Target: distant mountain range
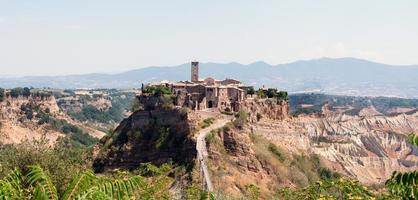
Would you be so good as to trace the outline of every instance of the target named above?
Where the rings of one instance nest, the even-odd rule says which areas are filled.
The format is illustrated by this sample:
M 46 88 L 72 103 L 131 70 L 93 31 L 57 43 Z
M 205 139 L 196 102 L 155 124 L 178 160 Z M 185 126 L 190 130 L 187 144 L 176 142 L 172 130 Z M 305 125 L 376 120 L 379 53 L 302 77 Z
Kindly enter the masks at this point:
M 299 61 L 287 64 L 271 65 L 264 62 L 257 62 L 247 65 L 240 64 L 235 62 L 226 64 L 214 63 L 200 63 L 200 77 L 212 77 L 217 79 L 232 78 L 240 80 L 247 84 L 259 87 L 274 87 L 294 93 L 301 92 L 320 92 L 332 94 L 363 96 L 393 96 L 413 98 L 418 98 L 418 65 L 402 66 L 387 65 L 360 59 L 352 58 L 323 58 L 319 59 Z M 131 88 L 140 87 L 141 83 L 146 83 L 164 80 L 190 80 L 190 63 L 177 66 L 165 67 L 148 67 L 116 74 L 93 74 L 58 76 L 31 76 L 16 78 L 0 78 L 0 87 L 8 88 L 22 86 L 61 88 Z

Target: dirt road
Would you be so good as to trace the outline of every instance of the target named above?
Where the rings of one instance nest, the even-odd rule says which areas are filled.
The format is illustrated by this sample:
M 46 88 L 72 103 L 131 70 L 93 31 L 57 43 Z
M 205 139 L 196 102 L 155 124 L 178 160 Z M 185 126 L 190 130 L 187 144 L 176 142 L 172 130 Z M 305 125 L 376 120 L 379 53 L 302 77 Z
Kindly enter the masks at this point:
M 213 191 L 213 187 L 208 169 L 207 164 L 208 152 L 206 146 L 205 138 L 212 130 L 220 128 L 224 126 L 233 119 L 232 118 L 231 116 L 226 116 L 221 119 L 218 119 L 215 123 L 208 127 L 199 131 L 199 135 L 198 135 L 196 147 L 197 151 L 197 157 L 200 163 L 201 169 L 201 171 L 203 175 L 203 180 L 205 184 L 206 188 L 205 189 L 210 192 Z

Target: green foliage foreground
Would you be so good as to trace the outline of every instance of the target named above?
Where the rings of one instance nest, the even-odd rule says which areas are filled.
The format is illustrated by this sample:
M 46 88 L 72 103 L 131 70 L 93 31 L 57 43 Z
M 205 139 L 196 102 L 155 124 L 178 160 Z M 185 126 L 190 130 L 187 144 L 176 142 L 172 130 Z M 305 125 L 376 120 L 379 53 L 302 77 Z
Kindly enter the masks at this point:
M 141 194 L 141 189 L 147 187 L 143 177 L 139 176 L 134 176 L 124 179 L 112 179 L 96 176 L 92 171 L 87 171 L 80 175 L 75 177 L 62 195 L 59 195 L 55 187 L 47 173 L 40 166 L 29 166 L 29 172 L 23 175 L 19 169 L 14 170 L 0 182 L 0 199 L 62 199 L 66 200 L 75 199 L 124 199 L 134 197 Z
M 305 199 L 367 199 L 375 199 L 374 195 L 370 192 L 363 186 L 357 181 L 340 178 L 341 179 L 327 180 L 319 181 L 304 188 L 297 190 L 290 190 L 289 188 L 285 188 L 279 191 L 277 195 L 280 199 L 296 200 Z
M 171 179 L 160 173 L 161 169 L 156 167 L 157 171 L 153 178 L 146 178 L 140 175 L 133 175 L 127 174 L 114 177 L 106 176 L 99 176 L 88 170 L 74 177 L 65 190 L 60 194 L 54 184 L 47 172 L 43 170 L 39 165 L 28 166 L 28 172 L 23 173 L 18 168 L 12 171 L 0 181 L 0 199 L 20 200 L 22 199 L 51 200 L 56 200 L 61 199 L 65 200 L 76 199 L 80 200 L 85 199 L 95 199 L 99 200 L 116 199 L 169 199 L 168 187 L 171 183 Z
M 169 199 L 168 187 L 172 184 L 172 179 L 168 175 L 172 169 L 172 166 L 168 164 L 157 167 L 150 164 L 142 164 L 138 170 L 133 172 L 125 172 L 117 171 L 110 173 L 96 175 L 91 170 L 91 149 L 83 147 L 79 147 L 69 146 L 63 142 L 59 141 L 53 147 L 48 145 L 45 141 L 31 142 L 27 141 L 17 145 L 0 145 L 0 200 L 12 199 L 96 199 Z
M 390 193 L 394 195 L 401 196 L 405 199 L 418 199 L 418 171 L 414 171 L 412 172 L 404 172 L 406 173 L 394 172 L 391 177 L 391 178 L 386 181 L 386 185 L 388 188 Z M 418 137 L 415 133 L 411 133 L 409 137 L 410 142 L 414 145 L 418 146 Z

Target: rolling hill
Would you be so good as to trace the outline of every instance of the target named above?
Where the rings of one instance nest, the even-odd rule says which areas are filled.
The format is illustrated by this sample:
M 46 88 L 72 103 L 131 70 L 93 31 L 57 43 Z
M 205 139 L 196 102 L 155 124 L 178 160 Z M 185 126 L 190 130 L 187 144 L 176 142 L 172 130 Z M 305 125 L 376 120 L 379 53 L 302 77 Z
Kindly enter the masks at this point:
M 404 66 L 397 66 L 378 63 L 355 58 L 320 58 L 320 59 L 297 61 L 292 63 L 275 65 L 271 65 L 264 62 L 256 62 L 251 64 L 245 65 L 233 62 L 224 64 L 216 63 L 200 63 L 200 76 L 205 77 L 210 76 L 218 79 L 231 78 L 242 80 L 244 83 L 260 87 L 264 85 L 267 87 L 274 87 L 294 93 L 299 92 L 320 92 L 332 94 L 363 96 L 392 96 L 414 98 L 418 98 L 418 84 L 416 80 L 418 76 L 418 65 Z M 32 76 L 13 78 L 0 78 L 0 87 L 9 87 L 26 86 L 41 87 L 64 88 L 127 88 L 140 87 L 140 83 L 147 83 L 162 80 L 182 80 L 189 79 L 190 69 L 190 64 L 186 63 L 178 66 L 171 66 L 149 67 L 138 69 L 116 74 L 91 74 L 60 76 Z

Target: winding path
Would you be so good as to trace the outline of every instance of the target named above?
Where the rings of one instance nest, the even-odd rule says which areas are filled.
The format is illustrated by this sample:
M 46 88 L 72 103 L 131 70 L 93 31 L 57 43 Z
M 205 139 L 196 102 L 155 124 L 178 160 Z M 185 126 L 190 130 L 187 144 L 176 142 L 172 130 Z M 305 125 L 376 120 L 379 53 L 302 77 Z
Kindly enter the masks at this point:
M 200 163 L 201 172 L 203 176 L 203 180 L 204 182 L 205 188 L 208 192 L 212 192 L 213 191 L 213 187 L 208 169 L 207 164 L 208 153 L 205 139 L 206 137 L 212 130 L 220 128 L 224 126 L 229 122 L 230 122 L 232 118 L 228 116 L 229 117 L 224 117 L 221 119 L 216 120 L 215 123 L 208 127 L 199 131 L 199 135 L 198 135 L 196 147 L 198 160 Z

